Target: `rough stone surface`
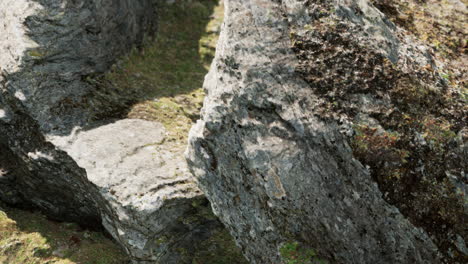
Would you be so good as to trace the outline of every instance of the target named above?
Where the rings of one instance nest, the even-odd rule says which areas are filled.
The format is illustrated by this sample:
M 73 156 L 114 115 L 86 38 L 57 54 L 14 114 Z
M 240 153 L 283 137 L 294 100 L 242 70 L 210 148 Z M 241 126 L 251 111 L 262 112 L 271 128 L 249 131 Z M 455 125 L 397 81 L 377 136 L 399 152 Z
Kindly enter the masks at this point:
M 388 102 L 385 93 L 376 101 L 369 89 L 383 90 L 407 76 L 419 77 L 436 91 L 443 88 L 443 81 L 434 69 L 432 75 L 418 69 L 436 66 L 427 49 L 407 37 L 378 10 L 364 0 L 334 1 L 306 1 L 292 0 L 278 1 L 256 0 L 247 1 L 233 0 L 226 3 L 225 20 L 217 50 L 217 56 L 205 81 L 206 97 L 201 119 L 190 133 L 187 155 L 189 166 L 212 205 L 215 212 L 229 229 L 251 263 L 281 263 L 280 249 L 287 243 L 299 242 L 302 248 L 315 250 L 320 257 L 334 263 L 440 263 L 446 254 L 438 249 L 441 244 L 428 230 L 426 225 L 415 225 L 417 219 L 411 216 L 407 218 L 396 206 L 391 206 L 379 187 L 372 171 L 357 160 L 350 143 L 356 121 L 344 114 L 346 110 L 356 113 L 368 110 L 362 117 Z M 357 108 L 332 108 L 336 104 L 351 105 L 354 101 L 340 100 L 334 103 L 325 92 L 338 94 L 353 91 Z M 395 76 L 379 73 L 379 68 L 386 64 L 407 74 Z M 339 42 L 349 37 L 355 42 Z M 465 243 L 461 234 L 459 239 L 461 246 Z M 362 57 L 355 55 L 364 50 Z
M 14 97 L 8 96 L 8 92 L 0 95 L 0 109 L 6 112 L 0 120 L 0 171 L 0 198 L 6 203 L 24 206 L 32 205 L 48 212 L 51 217 L 62 220 L 75 221 L 79 219 L 82 224 L 92 226 L 100 222 L 98 206 L 99 201 L 92 199 L 98 195 L 97 187 L 88 184 L 85 170 L 81 168 L 64 152 L 59 150 L 52 144 L 46 141 L 37 124 L 31 117 L 25 114 L 25 110 Z
M 144 35 L 153 33 L 156 20 L 154 0 L 104 0 L 100 1 L 86 0 L 73 1 L 55 0 L 17 1 L 9 0 L 0 2 L 1 27 L 0 34 L 7 37 L 1 39 L 0 51 L 1 71 L 8 76 L 8 83 L 5 87 L 8 92 L 18 98 L 39 124 L 42 131 L 50 133 L 68 133 L 77 125 L 84 125 L 92 116 L 92 111 L 106 111 L 107 109 L 95 109 L 102 106 L 95 100 L 96 88 L 90 81 L 93 76 L 105 72 L 118 57 L 126 52 L 133 46 L 142 42 Z
M 0 81 L 0 199 L 10 205 L 33 207 L 58 220 L 71 221 L 93 227 L 103 226 L 125 249 L 135 263 L 191 263 L 197 246 L 210 239 L 212 234 L 223 231 L 223 226 L 210 212 L 208 203 L 194 183 L 188 171 L 182 151 L 175 152 L 158 146 L 166 139 L 166 133 L 161 124 L 139 120 L 123 120 L 112 123 L 95 121 L 94 116 L 102 116 L 112 110 L 112 105 L 103 94 L 110 92 L 94 84 L 93 79 L 107 70 L 117 57 L 124 54 L 142 41 L 145 34 L 151 34 L 156 20 L 153 0 L 81 0 L 77 1 L 41 0 L 7 0 L 0 2 Z
M 85 170 L 81 168 L 65 153 L 46 140 L 46 132 L 57 134 L 66 134 L 71 127 L 82 124 L 88 119 L 91 107 L 86 108 L 79 106 L 92 87 L 84 81 L 87 76 L 104 71 L 119 53 L 123 53 L 143 37 L 143 33 L 151 27 L 154 9 L 151 1 L 125 1 L 121 0 L 89 1 L 8 1 L 0 2 L 0 33 L 3 37 L 0 42 L 0 108 L 1 152 L 2 160 L 0 165 L 6 172 L 2 179 L 1 187 L 2 199 L 14 204 L 29 204 L 39 208 L 60 219 L 73 220 L 82 220 L 86 215 L 95 220 L 99 215 L 99 211 L 95 205 L 99 201 L 90 201 L 97 189 L 87 183 Z M 128 37 L 123 33 L 128 31 Z
M 190 244 L 195 238 L 190 236 L 194 231 L 198 235 L 207 236 L 214 231 L 209 229 L 216 225 L 216 219 L 208 220 L 202 217 L 196 217 L 195 209 L 193 204 L 203 203 L 204 199 L 203 195 L 196 185 L 189 171 L 184 157 L 179 152 L 175 153 L 161 147 L 165 137 L 165 129 L 161 124 L 137 119 L 125 119 L 108 124 L 91 127 L 89 129 L 75 130 L 73 134 L 67 137 L 56 137 L 52 140 L 57 146 L 63 149 L 82 167 L 86 169 L 89 180 L 99 188 L 101 194 L 108 202 L 110 206 L 103 216 L 103 224 L 116 240 L 123 244 L 133 258 L 148 261 L 165 260 L 160 263 L 180 263 L 180 253 L 172 252 L 169 256 L 165 250 L 181 242 Z M 186 246 L 177 245 L 178 249 Z M 191 246 L 184 250 L 190 250 Z
M 395 206 L 416 226 L 424 228 L 439 249 L 448 263 L 465 262 L 467 255 L 457 246 L 458 236 L 466 239 L 468 235 L 465 225 L 467 214 L 466 193 L 468 189 L 466 173 L 468 167 L 466 117 L 468 113 L 465 91 L 455 74 L 451 68 L 443 68 L 444 64 L 434 60 L 434 51 L 426 46 L 427 42 L 408 31 L 393 26 L 398 56 L 395 64 L 391 63 L 387 54 L 377 49 L 370 49 L 378 39 L 370 39 L 359 34 L 363 29 L 362 25 L 343 23 L 340 18 L 328 11 L 332 8 L 328 4 L 310 5 L 307 12 L 318 17 L 304 27 L 300 25 L 290 26 L 291 46 L 298 59 L 296 71 L 309 85 L 312 90 L 321 100 L 315 108 L 321 119 L 338 123 L 343 134 L 348 138 L 355 158 L 367 166 L 387 202 Z M 379 6 L 380 10 L 386 11 L 393 18 L 387 8 Z M 385 47 L 385 43 L 380 43 L 378 47 Z M 456 22 L 451 28 L 456 31 Z M 427 34 L 434 34 L 427 28 Z M 443 2 L 448 7 L 451 2 Z

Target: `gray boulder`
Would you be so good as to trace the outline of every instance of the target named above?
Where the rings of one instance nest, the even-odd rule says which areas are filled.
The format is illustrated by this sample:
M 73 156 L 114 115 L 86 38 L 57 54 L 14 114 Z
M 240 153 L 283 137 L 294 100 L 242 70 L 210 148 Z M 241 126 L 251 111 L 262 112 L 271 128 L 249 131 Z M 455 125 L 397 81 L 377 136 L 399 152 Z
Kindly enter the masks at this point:
M 430 206 L 410 206 L 416 200 L 435 205 L 455 192 L 450 187 L 428 198 L 417 190 L 402 189 L 392 179 L 410 179 L 407 174 L 384 179 L 393 184 L 395 196 L 391 196 L 388 186 L 379 179 L 371 159 L 358 159 L 359 146 L 381 147 L 376 151 L 367 151 L 367 157 L 384 159 L 378 166 L 396 164 L 400 169 L 409 164 L 431 164 L 431 158 L 409 159 L 413 152 L 395 151 L 386 142 L 397 141 L 383 128 L 384 122 L 377 118 L 399 112 L 398 107 L 418 106 L 421 101 L 406 101 L 406 105 L 396 103 L 407 98 L 398 93 L 404 80 L 410 80 L 428 96 L 448 89 L 435 70 L 435 64 L 428 51 L 387 20 L 381 12 L 365 1 L 301 1 L 297 0 L 275 1 L 260 0 L 252 1 L 231 0 L 226 3 L 225 19 L 214 64 L 205 80 L 206 97 L 201 118 L 190 132 L 187 154 L 189 166 L 212 205 L 215 213 L 229 229 L 251 263 L 280 263 L 303 252 L 308 261 L 312 261 L 312 249 L 321 258 L 333 263 L 440 263 L 442 255 L 450 257 L 447 232 L 433 229 L 433 223 L 422 222 L 429 214 L 410 214 L 426 211 Z M 359 145 L 355 142 L 360 122 L 376 126 L 371 138 L 376 138 L 383 133 L 382 140 Z M 463 232 L 463 220 L 458 215 L 464 216 L 463 198 L 456 200 L 456 225 L 448 225 L 450 220 L 437 218 L 438 223 L 453 227 L 450 232 Z M 409 204 L 395 198 L 405 192 L 418 197 Z M 463 163 L 454 163 L 459 180 L 463 180 Z M 420 111 L 436 115 L 434 109 L 421 104 Z M 393 167 L 383 167 L 382 171 L 394 172 Z M 435 177 L 422 174 L 419 179 Z M 401 143 L 406 135 L 401 132 Z
M 41 209 L 57 219 L 86 223 L 84 219 L 89 218 L 95 222 L 99 217 L 99 202 L 97 188 L 88 183 L 85 170 L 79 167 L 74 160 L 46 139 L 47 135 L 68 134 L 73 127 L 83 125 L 90 117 L 92 107 L 86 106 L 93 87 L 85 81 L 87 76 L 105 71 L 115 59 L 118 54 L 122 54 L 135 44 L 142 40 L 143 34 L 150 31 L 154 22 L 154 12 L 152 1 L 126 1 L 122 0 L 92 1 L 7 1 L 0 2 L 0 33 L 3 37 L 0 42 L 0 101 L 1 159 L 0 165 L 6 172 L 1 181 L 1 198 L 12 204 L 28 204 Z
M 106 206 L 101 208 L 102 222 L 107 231 L 125 248 L 133 260 L 151 263 L 184 263 L 184 258 L 193 253 L 196 243 L 205 240 L 211 233 L 223 229 L 211 215 L 204 216 L 198 207 L 202 207 L 205 199 L 193 180 L 181 151 L 170 150 L 163 144 L 167 133 L 162 124 L 136 119 L 126 119 L 107 124 L 95 125 L 86 129 L 76 129 L 70 136 L 52 138 L 55 145 L 64 150 L 76 161 L 78 165 L 86 170 L 89 181 L 97 186 L 101 196 L 106 202 Z M 177 247 L 180 252 L 170 250 Z
M 1 72 L 7 76 L 8 85 L 3 88 L 17 98 L 38 123 L 42 131 L 51 134 L 69 134 L 74 126 L 83 125 L 99 111 L 109 111 L 102 108 L 106 105 L 99 104 L 95 97 L 101 91 L 89 80 L 109 69 L 117 58 L 142 42 L 145 35 L 151 35 L 155 30 L 156 19 L 155 0 L 112 0 L 94 1 L 90 0 L 68 1 L 57 0 L 19 1 L 8 0 L 0 3 L 1 26 L 0 33 L 3 37 L 0 43 Z
M 87 179 L 85 170 L 79 167 L 73 159 L 45 139 L 44 135 L 40 132 L 38 124 L 30 117 L 17 99 L 3 90 L 0 99 L 0 167 L 2 172 L 0 176 L 0 197 L 5 203 L 24 207 L 32 205 L 48 213 L 50 217 L 60 220 L 73 221 L 80 221 L 83 225 L 92 226 L 99 226 L 100 218 L 98 209 L 100 201 L 93 198 L 98 197 L 98 190 L 94 185 L 90 185 Z
M 141 43 L 145 34 L 152 34 L 156 20 L 154 0 L 105 0 L 53 1 L 7 0 L 0 2 L 0 139 L 0 199 L 10 205 L 34 208 L 57 220 L 76 222 L 89 227 L 99 228 L 103 226 L 125 249 L 135 263 L 192 263 L 192 258 L 201 245 L 209 244 L 212 235 L 224 232 L 221 223 L 212 215 L 208 204 L 188 171 L 182 149 L 163 148 L 166 132 L 161 124 L 139 120 L 114 121 L 104 117 L 113 115 L 121 103 L 111 96 L 116 91 L 102 91 L 113 88 L 94 85 L 93 80 L 108 69 L 117 58 Z M 104 120 L 95 121 L 97 116 Z

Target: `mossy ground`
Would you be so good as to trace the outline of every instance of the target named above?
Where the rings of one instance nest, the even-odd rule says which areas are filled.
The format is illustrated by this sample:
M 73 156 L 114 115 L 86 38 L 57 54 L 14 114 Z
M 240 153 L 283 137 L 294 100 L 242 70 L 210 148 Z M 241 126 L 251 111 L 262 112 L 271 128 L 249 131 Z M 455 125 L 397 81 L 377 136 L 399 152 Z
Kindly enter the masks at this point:
M 178 152 L 182 155 L 185 149 L 188 134 L 191 127 L 198 118 L 204 100 L 203 82 L 215 55 L 216 45 L 223 19 L 224 7 L 223 3 L 217 0 L 200 0 L 194 1 L 180 0 L 170 5 L 159 6 L 160 22 L 156 39 L 152 42 L 148 42 L 142 50 L 135 50 L 118 64 L 106 77 L 106 81 L 121 91 L 139 91 L 137 102 L 129 107 L 126 117 L 161 122 L 167 130 L 167 136 L 162 147 Z M 222 229 L 196 247 L 195 256 L 187 256 L 195 264 L 240 264 L 247 263 L 232 238 L 226 230 Z M 203 215 L 193 216 L 208 219 L 215 217 L 211 211 L 205 211 L 201 209 L 206 207 L 197 207 L 198 212 Z M 196 219 L 184 219 L 189 222 Z
M 131 54 L 115 65 L 113 69 L 106 77 L 106 81 L 120 91 L 136 91 L 135 103 L 130 106 L 127 113 L 127 117 L 161 122 L 166 128 L 169 134 L 167 140 L 176 143 L 185 143 L 190 127 L 197 118 L 203 102 L 204 93 L 202 88 L 204 77 L 207 73 L 215 53 L 215 48 L 223 18 L 224 6 L 216 0 L 206 0 L 190 1 L 178 0 L 174 4 L 162 5 L 158 8 L 160 14 L 158 32 L 154 41 L 148 40 L 142 50 L 134 50 Z
M 94 232 L 81 229 L 78 225 L 70 223 L 60 223 L 48 220 L 46 217 L 39 213 L 6 208 L 8 209 L 0 210 L 0 263 L 5 264 L 120 264 L 129 263 L 125 253 L 111 240 L 99 232 Z
M 197 247 L 199 250 L 192 260 L 192 264 L 246 264 L 248 263 L 242 255 L 239 249 L 235 245 L 231 236 L 225 229 L 214 234 L 209 240 L 205 241 Z
M 312 249 L 306 248 L 302 248 L 298 242 L 289 242 L 284 244 L 280 249 L 280 254 L 285 264 L 327 264 L 328 262 L 317 257 L 316 252 Z

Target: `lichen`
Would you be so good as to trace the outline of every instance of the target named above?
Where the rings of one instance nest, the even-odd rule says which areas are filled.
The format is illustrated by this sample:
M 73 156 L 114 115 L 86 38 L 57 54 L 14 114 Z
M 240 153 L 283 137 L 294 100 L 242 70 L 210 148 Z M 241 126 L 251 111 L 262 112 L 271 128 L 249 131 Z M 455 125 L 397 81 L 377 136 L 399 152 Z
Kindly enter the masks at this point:
M 28 55 L 34 58 L 40 58 L 46 55 L 41 51 L 37 49 L 33 49 L 28 51 Z
M 396 24 L 404 28 L 417 38 L 432 48 L 433 55 L 440 61 L 446 64 L 446 76 L 448 81 L 459 87 L 466 86 L 468 75 L 468 70 L 462 65 L 466 65 L 467 54 L 465 49 L 468 47 L 466 38 L 468 25 L 467 17 L 468 13 L 466 6 L 466 2 L 461 1 L 443 0 L 445 1 L 431 0 L 372 0 L 371 2 L 391 20 Z
M 397 147 L 397 143 L 400 139 L 400 135 L 398 132 L 384 131 L 386 130 L 379 131 L 377 127 L 372 127 L 366 124 L 357 124 L 354 128 L 355 134 L 352 140 L 352 145 L 355 155 L 368 163 L 381 161 L 390 162 L 396 162 L 400 164 L 406 163 L 409 155 L 408 151 Z
M 466 229 L 462 226 L 467 213 L 464 209 L 465 195 L 456 191 L 456 184 L 467 180 L 463 175 L 466 170 L 466 157 L 461 148 L 467 138 L 465 119 L 467 115 L 466 101 L 459 91 L 464 90 L 455 83 L 444 80 L 447 69 L 437 69 L 431 64 L 421 65 L 410 58 L 393 63 L 383 53 L 378 51 L 364 38 L 357 37 L 363 30 L 361 26 L 343 22 L 341 18 L 332 12 L 326 2 L 312 5 L 310 16 L 315 18 L 312 23 L 302 28 L 291 28 L 291 45 L 297 56 L 299 63 L 296 70 L 309 84 L 314 93 L 321 99 L 317 105 L 311 106 L 320 118 L 339 124 L 349 139 L 355 156 L 364 164 L 369 166 L 371 173 L 388 202 L 396 206 L 417 226 L 422 227 L 433 237 L 435 242 L 450 261 L 461 261 L 463 257 L 454 244 L 454 235 L 459 234 L 463 237 L 467 238 Z M 406 41 L 405 31 L 399 30 L 394 33 L 402 41 Z M 365 104 L 358 98 L 367 98 Z

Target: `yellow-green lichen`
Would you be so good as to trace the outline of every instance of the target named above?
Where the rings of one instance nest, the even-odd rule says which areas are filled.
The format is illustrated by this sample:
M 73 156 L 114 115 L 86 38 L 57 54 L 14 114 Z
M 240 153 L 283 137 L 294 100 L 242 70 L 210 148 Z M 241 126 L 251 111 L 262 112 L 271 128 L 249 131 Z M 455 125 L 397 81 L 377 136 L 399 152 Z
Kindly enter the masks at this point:
M 28 53 L 29 56 L 36 58 L 41 58 L 45 56 L 45 54 L 41 51 L 37 49 L 32 49 L 34 50 L 29 50 Z

